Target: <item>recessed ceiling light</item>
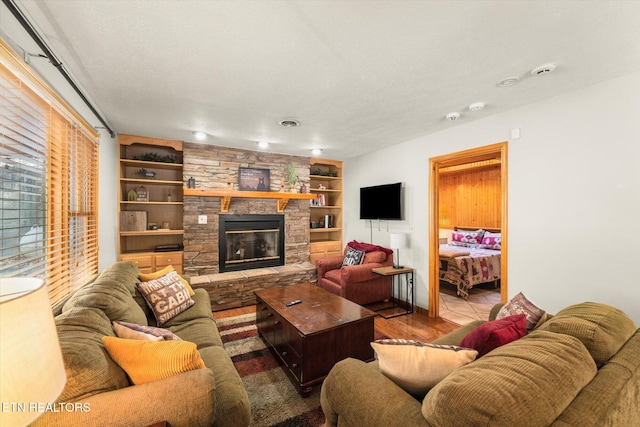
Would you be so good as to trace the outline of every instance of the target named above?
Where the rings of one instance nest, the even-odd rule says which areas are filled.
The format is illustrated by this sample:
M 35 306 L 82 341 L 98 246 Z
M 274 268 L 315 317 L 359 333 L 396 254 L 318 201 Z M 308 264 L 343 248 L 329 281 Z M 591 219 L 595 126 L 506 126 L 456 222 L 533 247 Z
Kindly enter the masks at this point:
M 486 105 L 482 102 L 477 102 L 469 105 L 469 110 L 473 111 L 477 111 L 482 110 L 485 106 Z
M 556 67 L 556 63 L 547 63 L 549 64 L 544 64 L 537 67 L 532 70 L 531 73 L 533 75 L 541 75 L 548 74 L 554 71 Z
M 296 127 L 300 125 L 300 124 L 298 121 L 294 120 L 283 120 L 279 122 L 282 126 L 287 127 Z
M 313 148 L 311 151 L 313 155 L 317 155 L 315 156 L 322 154 L 322 149 L 318 148 Z
M 518 83 L 520 78 L 513 76 L 512 77 L 508 77 L 503 79 L 499 82 L 497 84 L 498 87 L 509 87 L 514 85 Z
M 194 136 L 197 140 L 204 140 L 207 138 L 207 134 L 205 132 L 201 131 L 195 131 L 193 132 L 192 132 Z
M 263 149 L 267 149 L 269 147 L 269 143 L 266 141 L 260 141 L 256 144 L 258 144 L 259 148 Z
M 446 119 L 450 121 L 454 121 L 458 119 L 460 117 L 460 113 L 456 112 L 452 112 L 448 114 L 447 113 Z

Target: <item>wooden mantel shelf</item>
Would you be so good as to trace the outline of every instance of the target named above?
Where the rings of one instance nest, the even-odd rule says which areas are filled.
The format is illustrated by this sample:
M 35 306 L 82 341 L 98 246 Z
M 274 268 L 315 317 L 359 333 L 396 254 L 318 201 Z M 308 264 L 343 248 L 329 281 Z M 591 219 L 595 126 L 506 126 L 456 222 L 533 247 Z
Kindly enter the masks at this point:
M 283 192 L 260 192 L 246 191 L 224 190 L 214 190 L 194 189 L 184 188 L 183 191 L 184 196 L 209 197 L 217 197 L 221 198 L 221 213 L 227 213 L 232 198 L 247 198 L 270 199 L 277 199 L 277 212 L 283 212 L 290 199 L 307 200 L 312 200 L 318 197 L 314 194 L 306 194 Z

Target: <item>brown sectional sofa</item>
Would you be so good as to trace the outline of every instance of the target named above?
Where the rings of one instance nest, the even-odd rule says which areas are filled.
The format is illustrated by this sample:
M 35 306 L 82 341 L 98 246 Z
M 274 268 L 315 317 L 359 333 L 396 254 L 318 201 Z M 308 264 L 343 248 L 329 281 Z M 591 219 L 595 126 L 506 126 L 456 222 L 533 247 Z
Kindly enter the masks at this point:
M 247 392 L 229 356 L 224 350 L 219 332 L 212 317 L 209 295 L 202 289 L 196 289 L 192 298 L 196 303 L 161 326 L 170 330 L 182 339 L 195 343 L 206 368 L 193 370 L 143 384 L 131 385 L 124 370 L 113 361 L 102 342 L 102 336 L 115 336 L 111 321 L 121 321 L 145 325 L 154 325 L 155 318 L 135 286 L 138 281 L 138 269 L 132 262 L 119 262 L 104 270 L 95 281 L 77 291 L 63 303 L 53 309 L 67 375 L 67 383 L 57 402 L 80 402 L 89 411 L 47 412 L 35 422 L 33 426 L 146 426 L 163 421 L 172 427 L 185 426 L 248 426 L 251 418 Z
M 583 303 L 565 308 L 522 338 L 497 348 L 472 362 L 453 371 L 423 396 L 411 396 L 379 371 L 377 361 L 366 363 L 353 359 L 346 359 L 336 364 L 324 382 L 321 391 L 321 404 L 327 420 L 326 427 L 395 426 L 515 426 L 594 427 L 611 426 L 622 427 L 640 425 L 640 329 L 620 310 L 604 304 Z M 483 322 L 477 321 L 439 339 L 434 344 L 458 345 L 464 336 Z M 490 320 L 494 319 L 501 305 L 497 305 L 491 312 Z

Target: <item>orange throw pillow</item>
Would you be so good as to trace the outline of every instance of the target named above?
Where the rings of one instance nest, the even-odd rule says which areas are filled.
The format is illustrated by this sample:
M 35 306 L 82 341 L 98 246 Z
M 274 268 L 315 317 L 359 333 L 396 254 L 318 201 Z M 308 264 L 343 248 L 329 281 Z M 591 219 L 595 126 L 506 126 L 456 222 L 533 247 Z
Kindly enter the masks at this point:
M 184 341 L 150 341 L 126 339 L 108 336 L 104 336 L 102 340 L 111 358 L 127 373 L 133 384 L 142 384 L 192 370 L 206 368 L 195 343 Z

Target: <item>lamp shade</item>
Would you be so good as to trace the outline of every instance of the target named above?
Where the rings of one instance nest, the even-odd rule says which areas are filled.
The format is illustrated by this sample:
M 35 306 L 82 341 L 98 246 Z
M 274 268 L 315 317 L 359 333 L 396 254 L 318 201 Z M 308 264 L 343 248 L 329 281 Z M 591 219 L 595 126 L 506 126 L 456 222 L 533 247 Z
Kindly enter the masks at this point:
M 2 407 L 0 414 L 0 426 L 23 426 L 29 424 L 42 414 L 44 405 L 55 402 L 62 391 L 66 381 L 66 375 L 56 328 L 46 286 L 41 279 L 31 278 L 0 278 L 0 400 Z
M 391 233 L 390 238 L 390 247 L 393 249 L 406 249 L 407 245 L 406 240 L 406 234 L 404 233 Z

